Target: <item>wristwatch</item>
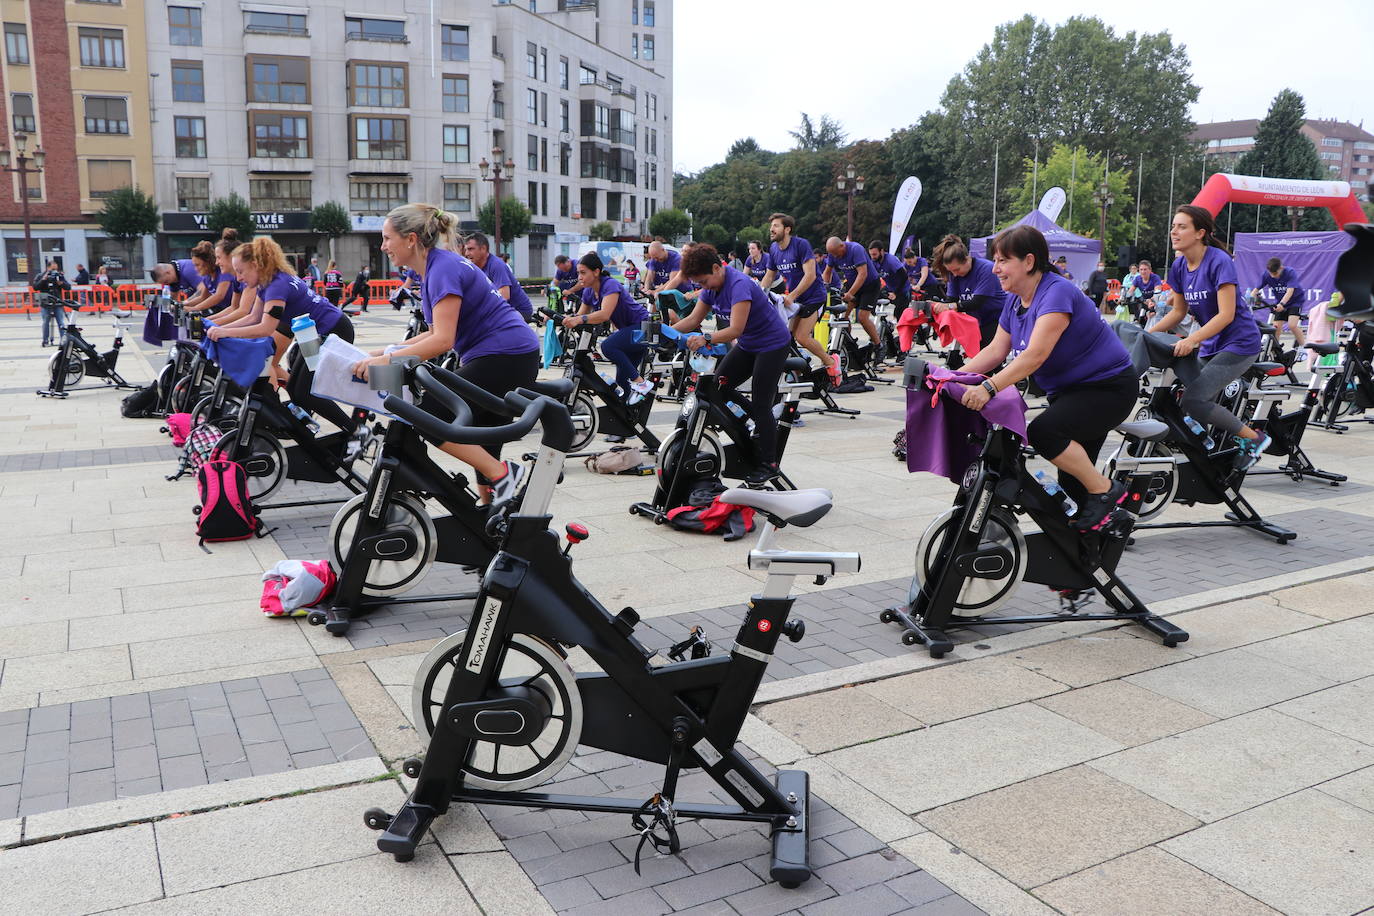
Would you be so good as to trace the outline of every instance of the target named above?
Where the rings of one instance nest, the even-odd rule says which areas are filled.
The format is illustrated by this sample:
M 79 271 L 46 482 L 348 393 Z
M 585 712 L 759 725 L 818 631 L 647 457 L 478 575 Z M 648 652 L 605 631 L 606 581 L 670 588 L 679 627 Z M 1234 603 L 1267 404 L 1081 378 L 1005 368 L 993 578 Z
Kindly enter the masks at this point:
M 703 338 L 705 342 L 708 346 L 712 344 L 712 337 L 711 332 L 703 332 Z
M 998 390 L 994 383 L 989 379 L 984 379 L 981 383 L 981 385 L 990 397 L 996 397 Z

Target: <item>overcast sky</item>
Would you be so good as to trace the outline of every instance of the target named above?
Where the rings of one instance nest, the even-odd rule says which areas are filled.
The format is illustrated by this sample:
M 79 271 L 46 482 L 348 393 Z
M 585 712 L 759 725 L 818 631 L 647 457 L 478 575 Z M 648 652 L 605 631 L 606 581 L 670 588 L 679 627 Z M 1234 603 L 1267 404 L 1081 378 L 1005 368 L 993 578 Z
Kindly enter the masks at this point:
M 765 149 L 786 150 L 804 109 L 815 119 L 827 113 L 841 121 L 851 140 L 884 138 L 895 128 L 906 126 L 937 105 L 947 83 L 992 37 L 995 25 L 1021 17 L 1029 6 L 1022 0 L 908 4 L 899 0 L 680 0 L 675 4 L 674 87 L 676 101 L 674 169 L 693 172 L 722 160 L 733 140 L 752 135 Z M 1276 92 L 1290 86 L 1305 97 L 1309 117 L 1334 117 L 1374 128 L 1374 99 L 1367 67 L 1354 64 L 1374 47 L 1374 4 L 1369 0 L 1322 0 L 1316 3 L 1218 0 L 1154 0 L 1148 3 L 1117 3 L 1109 14 L 1100 2 L 1043 2 L 1033 9 L 1052 25 L 1076 15 L 1098 15 L 1119 34 L 1167 31 L 1187 49 L 1200 95 L 1192 116 L 1199 122 L 1263 117 Z M 1353 65 L 1342 73 L 1341 58 Z

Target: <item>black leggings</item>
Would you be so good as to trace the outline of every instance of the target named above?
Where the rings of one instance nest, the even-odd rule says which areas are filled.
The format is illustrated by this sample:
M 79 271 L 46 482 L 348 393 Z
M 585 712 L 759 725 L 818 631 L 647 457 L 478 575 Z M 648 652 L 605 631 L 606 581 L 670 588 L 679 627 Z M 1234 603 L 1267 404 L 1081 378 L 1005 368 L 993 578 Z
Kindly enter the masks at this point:
M 1047 459 L 1058 457 L 1073 442 L 1078 442 L 1087 453 L 1090 460 L 1095 463 L 1108 434 L 1114 427 L 1130 416 L 1139 395 L 1139 378 L 1131 368 L 1115 376 L 1104 380 L 1068 387 L 1048 396 L 1049 405 L 1028 426 L 1028 440 L 1038 454 Z M 1077 479 L 1061 471 L 1058 476 L 1061 486 L 1077 501 L 1086 493 Z
M 777 423 L 772 412 L 784 363 L 791 351 L 790 342 L 776 349 L 757 353 L 745 351 L 736 344 L 721 360 L 716 371 L 722 392 L 745 408 L 755 423 L 755 435 L 758 440 L 760 463 L 771 464 L 777 462 Z M 735 390 L 739 384 L 752 376 L 751 399 L 746 399 Z
M 289 380 L 286 386 L 289 399 L 299 406 L 328 420 L 340 429 L 351 434 L 357 427 L 351 412 L 332 399 L 319 398 L 310 393 L 314 374 L 309 370 L 298 346 L 293 352 L 288 364 Z M 346 315 L 341 315 L 328 334 L 321 337 L 335 336 L 351 344 L 355 338 L 354 328 Z
M 526 387 L 535 381 L 541 364 L 541 351 L 534 350 L 520 354 L 494 354 L 477 358 L 462 364 L 455 374 L 496 396 L 502 397 L 520 387 Z M 470 404 L 473 415 L 472 424 L 478 426 L 496 426 L 509 422 L 509 417 L 485 410 L 474 404 Z M 453 414 L 431 397 L 424 397 L 420 405 L 422 409 L 448 421 L 453 419 Z M 494 457 L 500 458 L 501 446 L 497 444 L 481 446 Z M 478 475 L 479 482 L 484 484 L 488 482 L 482 475 Z

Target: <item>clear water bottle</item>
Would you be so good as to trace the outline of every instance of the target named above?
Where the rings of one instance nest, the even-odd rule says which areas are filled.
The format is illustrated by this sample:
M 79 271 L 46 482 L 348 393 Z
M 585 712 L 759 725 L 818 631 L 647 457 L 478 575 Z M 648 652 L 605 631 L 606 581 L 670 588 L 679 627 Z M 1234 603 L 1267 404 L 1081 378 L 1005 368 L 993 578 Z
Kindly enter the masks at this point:
M 1190 416 L 1184 415 L 1184 421 L 1188 428 L 1197 436 L 1203 440 L 1205 447 L 1209 450 L 1213 448 L 1215 443 L 1211 436 L 1207 434 L 1201 424 Z
M 1074 515 L 1078 509 L 1077 505 L 1062 488 L 1056 479 L 1046 474 L 1043 470 L 1035 471 L 1035 478 L 1049 495 L 1061 504 L 1066 515 Z
M 311 416 L 306 410 L 293 402 L 288 401 L 287 406 L 294 416 L 310 429 L 312 433 L 318 433 L 320 429 L 320 425 Z
M 301 315 L 292 320 L 291 329 L 297 345 L 301 352 L 307 366 L 312 372 L 317 368 L 320 358 L 320 341 L 314 321 L 307 315 Z

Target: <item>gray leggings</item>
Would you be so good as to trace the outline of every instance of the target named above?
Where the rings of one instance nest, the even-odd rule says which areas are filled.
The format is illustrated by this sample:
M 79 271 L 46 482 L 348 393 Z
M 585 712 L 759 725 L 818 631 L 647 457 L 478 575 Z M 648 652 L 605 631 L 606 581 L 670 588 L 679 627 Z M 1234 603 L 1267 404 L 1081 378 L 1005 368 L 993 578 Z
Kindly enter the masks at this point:
M 1206 426 L 1217 426 L 1231 435 L 1238 435 L 1245 423 L 1215 401 L 1217 395 L 1231 382 L 1237 379 L 1257 360 L 1258 354 L 1245 355 L 1229 351 L 1220 351 L 1206 360 L 1197 376 L 1191 379 L 1184 377 L 1185 373 L 1179 371 L 1179 376 L 1186 386 L 1181 405 L 1184 412 Z

